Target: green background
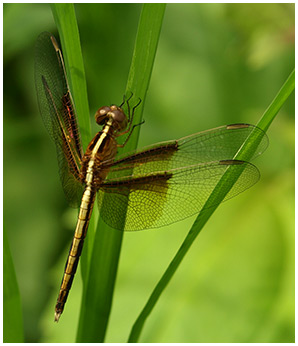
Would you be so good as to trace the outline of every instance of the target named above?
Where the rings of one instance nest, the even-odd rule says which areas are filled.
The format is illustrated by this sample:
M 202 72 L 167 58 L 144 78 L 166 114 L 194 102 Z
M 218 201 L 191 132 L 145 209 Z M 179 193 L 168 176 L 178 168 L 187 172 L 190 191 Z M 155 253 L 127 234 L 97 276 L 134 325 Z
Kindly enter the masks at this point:
M 141 342 L 294 342 L 294 95 L 292 95 L 268 131 L 270 145 L 266 152 L 255 161 L 262 174 L 260 182 L 247 192 L 221 206 L 210 220 L 190 251 L 149 318 L 141 337 Z M 168 4 L 166 11 L 154 68 L 144 110 L 145 123 L 141 130 L 139 147 L 159 141 L 182 137 L 195 132 L 235 122 L 256 123 L 294 67 L 294 4 Z M 79 273 L 76 278 L 64 312 L 58 325 L 53 323 L 55 302 L 67 254 L 75 225 L 77 212 L 67 207 L 59 180 L 55 148 L 45 129 L 38 111 L 34 83 L 34 44 L 39 32 L 49 31 L 57 35 L 50 6 L 36 4 L 5 4 L 4 10 L 4 227 L 7 232 L 21 295 L 26 342 L 74 342 L 76 333 L 82 287 Z M 92 116 L 100 106 L 113 103 L 121 103 L 126 83 L 141 6 L 137 4 L 75 5 L 80 34 L 94 135 L 96 129 Z M 125 234 L 108 332 L 106 342 L 125 342 L 132 325 L 155 285 L 183 240 L 194 219 L 194 217 L 163 229 Z

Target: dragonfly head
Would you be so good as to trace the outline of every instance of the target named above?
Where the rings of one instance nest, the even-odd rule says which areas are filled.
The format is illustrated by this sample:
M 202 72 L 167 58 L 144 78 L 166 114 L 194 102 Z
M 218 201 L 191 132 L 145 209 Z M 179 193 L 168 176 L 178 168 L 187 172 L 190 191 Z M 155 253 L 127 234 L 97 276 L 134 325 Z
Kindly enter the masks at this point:
M 115 132 L 120 132 L 124 130 L 125 130 L 128 125 L 128 121 L 127 117 L 121 108 L 115 105 L 111 105 L 113 106 L 104 106 L 98 109 L 95 115 L 95 119 L 98 125 L 106 125 L 109 121 L 111 125 Z

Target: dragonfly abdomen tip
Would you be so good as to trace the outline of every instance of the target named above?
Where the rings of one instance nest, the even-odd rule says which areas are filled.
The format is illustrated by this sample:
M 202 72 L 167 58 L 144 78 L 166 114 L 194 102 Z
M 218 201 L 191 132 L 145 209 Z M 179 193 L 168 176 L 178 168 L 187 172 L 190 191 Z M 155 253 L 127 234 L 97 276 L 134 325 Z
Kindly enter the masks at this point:
M 61 313 L 59 312 L 55 312 L 55 317 L 54 322 L 58 322 L 61 315 Z

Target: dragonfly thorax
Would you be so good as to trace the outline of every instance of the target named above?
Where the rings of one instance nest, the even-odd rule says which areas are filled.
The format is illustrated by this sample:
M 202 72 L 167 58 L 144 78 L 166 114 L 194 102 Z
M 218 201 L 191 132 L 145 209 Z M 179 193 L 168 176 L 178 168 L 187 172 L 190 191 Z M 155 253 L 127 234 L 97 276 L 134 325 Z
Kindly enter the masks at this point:
M 113 128 L 115 132 L 120 132 L 126 129 L 127 125 L 128 125 L 128 121 L 127 117 L 121 108 L 115 105 L 111 105 L 113 106 L 104 106 L 98 109 L 95 115 L 95 119 L 98 125 L 105 125 L 109 122 L 111 123 L 111 127 Z

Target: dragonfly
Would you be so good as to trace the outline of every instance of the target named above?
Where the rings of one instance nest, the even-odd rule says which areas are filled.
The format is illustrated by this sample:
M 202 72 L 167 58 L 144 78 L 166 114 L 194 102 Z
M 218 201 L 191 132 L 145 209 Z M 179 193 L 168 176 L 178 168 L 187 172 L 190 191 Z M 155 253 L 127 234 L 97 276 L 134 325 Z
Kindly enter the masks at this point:
M 71 94 L 61 50 L 54 36 L 47 32 L 40 34 L 37 40 L 35 52 L 35 81 L 39 108 L 45 126 L 56 146 L 60 177 L 65 194 L 71 206 L 80 207 L 76 227 L 66 263 L 55 309 L 55 321 L 58 322 L 64 308 L 77 269 L 94 204 L 97 198 L 101 218 L 112 228 L 129 231 L 134 231 L 161 227 L 182 220 L 200 212 L 216 186 L 228 169 L 232 178 L 237 179 L 223 201 L 231 198 L 248 189 L 258 181 L 260 176 L 259 170 L 250 162 L 233 159 L 246 141 L 259 141 L 249 156 L 249 160 L 263 153 L 268 144 L 268 138 L 262 130 L 252 125 L 243 123 L 227 125 L 189 135 L 180 139 L 158 143 L 130 153 L 117 155 L 118 148 L 125 146 L 136 125 L 132 125 L 136 106 L 129 107 L 129 97 L 120 105 L 104 106 L 98 109 L 95 115 L 96 123 L 102 127 L 90 142 L 85 152 L 83 151 L 74 103 Z M 127 116 L 122 108 L 125 103 L 128 110 Z

